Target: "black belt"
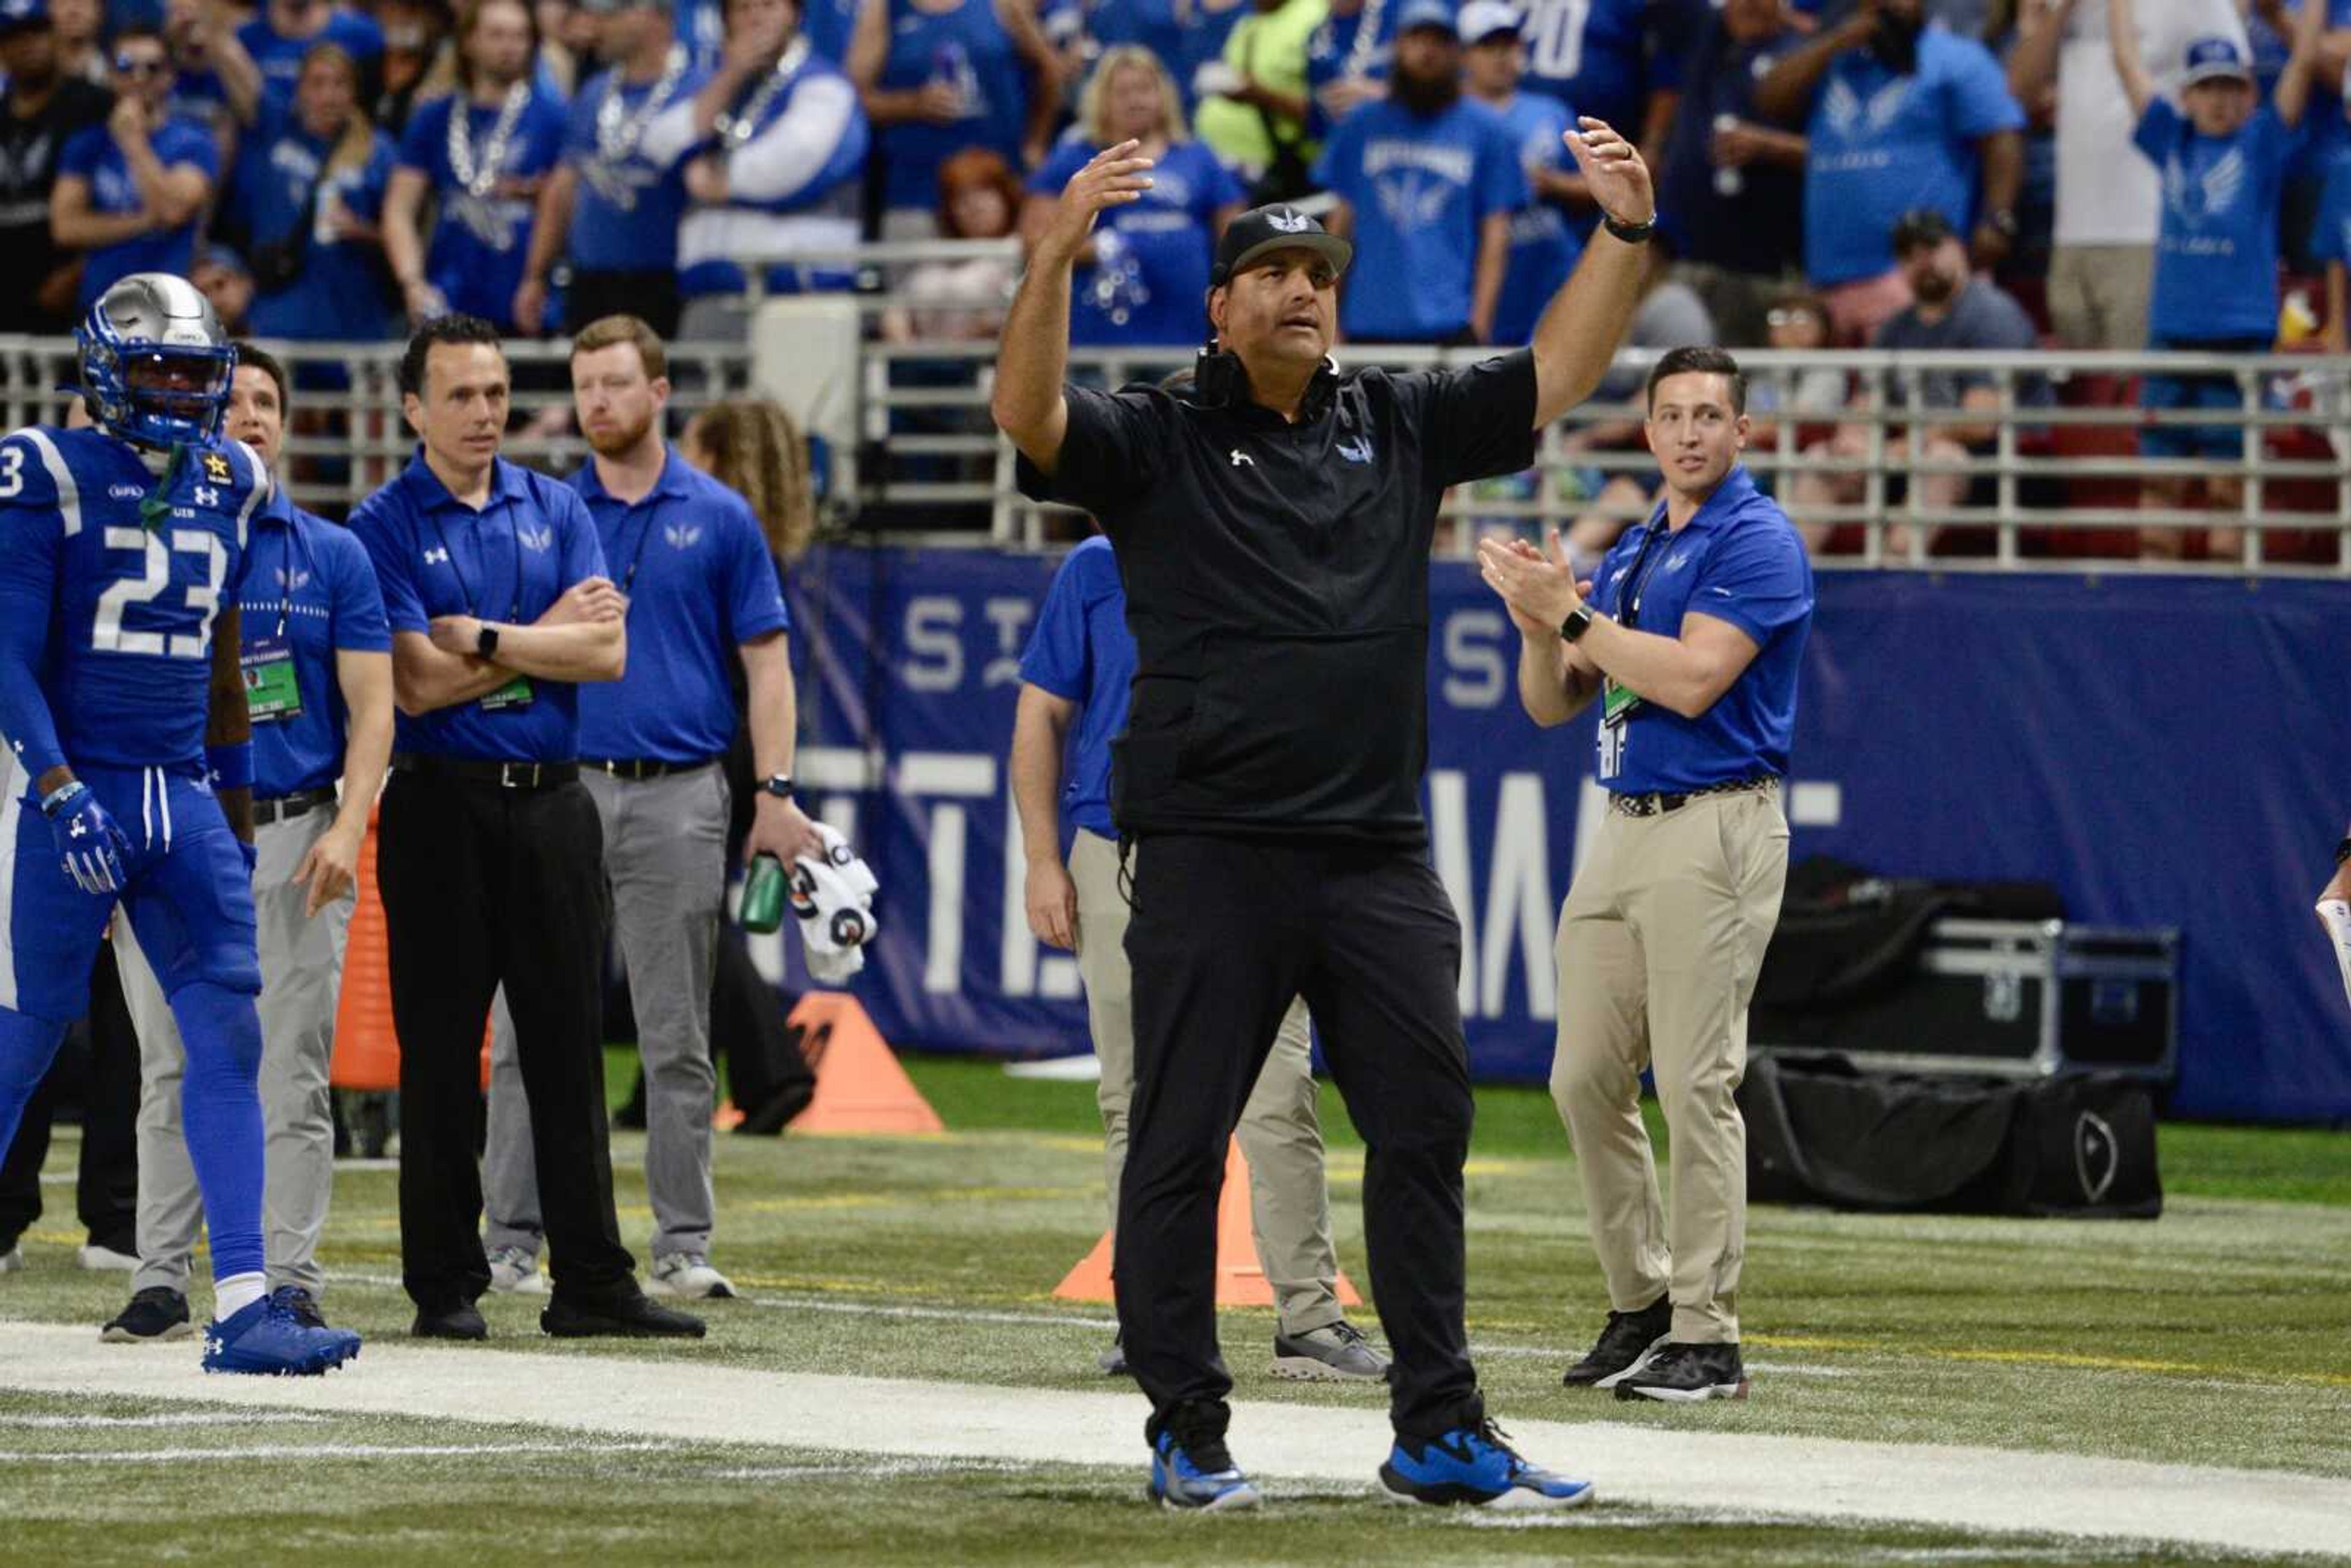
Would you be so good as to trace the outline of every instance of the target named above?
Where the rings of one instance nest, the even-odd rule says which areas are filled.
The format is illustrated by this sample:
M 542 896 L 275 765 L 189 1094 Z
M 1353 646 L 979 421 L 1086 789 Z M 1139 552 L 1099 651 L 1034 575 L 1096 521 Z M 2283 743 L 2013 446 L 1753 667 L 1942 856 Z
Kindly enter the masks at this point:
M 268 800 L 256 800 L 252 806 L 253 821 L 256 826 L 295 820 L 320 807 L 335 804 L 339 797 L 333 787 L 323 787 Z
M 583 768 L 603 772 L 618 779 L 632 781 L 643 781 L 698 770 L 714 765 L 718 759 L 715 757 L 684 762 L 671 762 L 653 759 L 622 759 L 582 758 L 580 765 Z
M 1677 811 L 1693 800 L 1711 796 L 1772 789 L 1781 782 L 1776 776 L 1761 776 L 1756 778 L 1716 783 L 1685 792 L 1658 792 L 1636 794 L 1612 793 L 1610 800 L 1611 808 L 1622 815 L 1645 818 Z
M 391 764 L 396 771 L 523 790 L 548 789 L 576 782 L 580 770 L 578 762 L 500 762 L 413 754 L 395 754 Z

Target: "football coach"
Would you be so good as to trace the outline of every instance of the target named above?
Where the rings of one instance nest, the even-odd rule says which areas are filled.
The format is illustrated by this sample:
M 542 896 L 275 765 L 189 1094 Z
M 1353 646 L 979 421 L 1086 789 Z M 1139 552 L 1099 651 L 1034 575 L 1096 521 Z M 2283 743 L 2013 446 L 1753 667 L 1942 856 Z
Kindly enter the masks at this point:
M 1487 1417 L 1465 1341 L 1463 1172 L 1473 1113 L 1456 990 L 1461 942 L 1454 908 L 1431 868 L 1417 789 L 1425 766 L 1428 559 L 1438 506 L 1448 486 L 1531 465 L 1537 432 L 1596 386 L 1633 312 L 1655 215 L 1648 170 L 1621 134 L 1591 118 L 1565 138 L 1607 220 L 1524 349 L 1461 370 L 1340 371 L 1328 357 L 1350 246 L 1279 204 L 1240 214 L 1218 241 L 1206 304 L 1213 335 L 1190 382 L 1102 392 L 1065 383 L 1073 263 L 1100 212 L 1138 200 L 1153 165 L 1131 141 L 1107 150 L 1075 173 L 1035 251 L 1004 329 L 991 410 L 1020 454 L 1024 492 L 1092 511 L 1117 548 L 1138 658 L 1127 728 L 1113 745 L 1113 814 L 1123 839 L 1149 844 L 1134 860 L 1127 948 L 1134 977 L 1135 1091 L 1113 1257 L 1119 1312 L 1130 1367 L 1151 1401 L 1152 1495 L 1174 1507 L 1244 1508 L 1259 1499 L 1225 1445 L 1231 1383 L 1217 1342 L 1213 1296 L 1216 1218 L 1227 1143 L 1292 997 L 1304 996 L 1366 1155 L 1364 1197 L 1372 1284 L 1395 1357 L 1391 1413 L 1397 1437 L 1381 1478 L 1403 1500 L 1556 1509 L 1589 1500 L 1591 1486 L 1542 1471 L 1514 1454 Z

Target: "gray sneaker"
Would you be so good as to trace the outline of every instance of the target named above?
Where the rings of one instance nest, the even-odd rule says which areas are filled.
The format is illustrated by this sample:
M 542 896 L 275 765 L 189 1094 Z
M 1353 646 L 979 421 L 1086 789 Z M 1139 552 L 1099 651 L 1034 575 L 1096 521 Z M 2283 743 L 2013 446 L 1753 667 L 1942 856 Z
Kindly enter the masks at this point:
M 1386 1378 L 1389 1364 L 1364 1335 L 1344 1320 L 1296 1336 L 1278 1333 L 1274 1344 L 1273 1375 L 1286 1380 L 1376 1381 Z
M 706 1256 L 696 1253 L 670 1253 L 656 1258 L 646 1288 L 648 1293 L 687 1299 L 730 1299 L 737 1295 L 731 1281 L 709 1264 Z
M 488 1254 L 492 1290 L 501 1292 L 531 1295 L 549 1295 L 551 1290 L 550 1282 L 539 1268 L 535 1255 L 517 1245 L 493 1249 Z
M 20 1247 L 13 1247 L 5 1252 L 0 1252 L 0 1274 L 24 1270 L 26 1264 Z

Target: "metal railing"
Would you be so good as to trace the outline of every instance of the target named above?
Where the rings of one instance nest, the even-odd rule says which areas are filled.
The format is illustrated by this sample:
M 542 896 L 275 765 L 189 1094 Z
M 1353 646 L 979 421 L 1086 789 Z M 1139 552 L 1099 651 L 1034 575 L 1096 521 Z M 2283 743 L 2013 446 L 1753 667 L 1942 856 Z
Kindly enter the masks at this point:
M 2306 355 L 1825 352 L 1741 352 L 1761 435 L 1745 458 L 1805 530 L 1823 567 L 1996 570 L 2075 564 L 2124 568 L 2141 536 L 2192 529 L 2242 530 L 2231 556 L 2177 567 L 2178 570 L 2351 574 L 2351 362 Z M 884 456 L 872 494 L 883 501 L 957 516 L 970 534 L 1018 549 L 1071 536 L 1073 514 L 1018 494 L 1010 446 L 988 427 L 986 407 L 994 344 L 872 345 L 863 392 L 867 439 Z M 1518 481 L 1456 487 L 1444 505 L 1438 549 L 1468 554 L 1479 533 L 1495 528 L 1600 528 L 1646 515 L 1656 466 L 1639 443 L 1643 380 L 1659 350 L 1625 350 L 1602 392 L 1541 433 L 1537 466 Z M 1191 364 L 1190 350 L 1072 350 L 1071 377 L 1104 386 L 1159 378 Z M 2128 378 L 2147 375 L 2222 377 L 2237 390 L 2234 406 L 2150 411 L 2121 397 Z M 2229 461 L 2141 457 L 2131 433 L 2156 427 L 2226 427 L 2237 452 Z M 2133 486 L 2182 479 L 2242 486 L 2229 510 L 2131 505 Z M 1798 378 L 1823 370 L 1844 378 L 1848 401 L 1837 408 L 1792 408 Z M 1992 393 L 1989 408 L 1927 407 L 1930 380 L 1971 377 Z M 1375 362 L 1402 368 L 1474 361 L 1483 351 L 1380 349 Z M 2309 455 L 2273 454 L 2272 436 L 2291 436 Z M 1606 495 L 1608 479 L 1640 481 L 1635 496 Z M 1949 429 L 1978 434 L 1990 434 L 1962 447 L 1939 438 Z M 2280 562 L 2271 542 L 2282 538 L 2303 559 Z M 2291 485 L 2302 491 L 2291 510 L 2277 492 Z M 2079 396 L 2092 377 L 2104 396 Z

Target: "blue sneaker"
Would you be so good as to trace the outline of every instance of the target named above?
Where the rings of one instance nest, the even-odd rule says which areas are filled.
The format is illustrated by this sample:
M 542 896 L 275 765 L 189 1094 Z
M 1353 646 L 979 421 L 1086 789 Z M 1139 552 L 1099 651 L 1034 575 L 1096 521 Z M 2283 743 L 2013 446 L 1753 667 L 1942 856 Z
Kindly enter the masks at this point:
M 1400 1437 L 1379 1473 L 1387 1499 L 1399 1502 L 1446 1505 L 1465 1503 L 1508 1511 L 1559 1510 L 1589 1504 L 1594 1494 L 1592 1482 L 1566 1479 L 1528 1463 L 1510 1447 L 1505 1436 L 1491 1420 L 1472 1427 L 1457 1428 L 1425 1443 Z
M 1181 1444 L 1172 1431 L 1163 1430 L 1155 1442 L 1147 1495 L 1165 1508 L 1214 1511 L 1255 1508 L 1262 1500 L 1257 1489 L 1233 1463 L 1222 1437 L 1201 1436 Z
M 300 1375 L 320 1375 L 357 1356 L 360 1347 L 360 1335 L 348 1329 L 309 1326 L 284 1301 L 271 1295 L 254 1301 L 225 1320 L 206 1323 L 204 1371 L 239 1374 Z

